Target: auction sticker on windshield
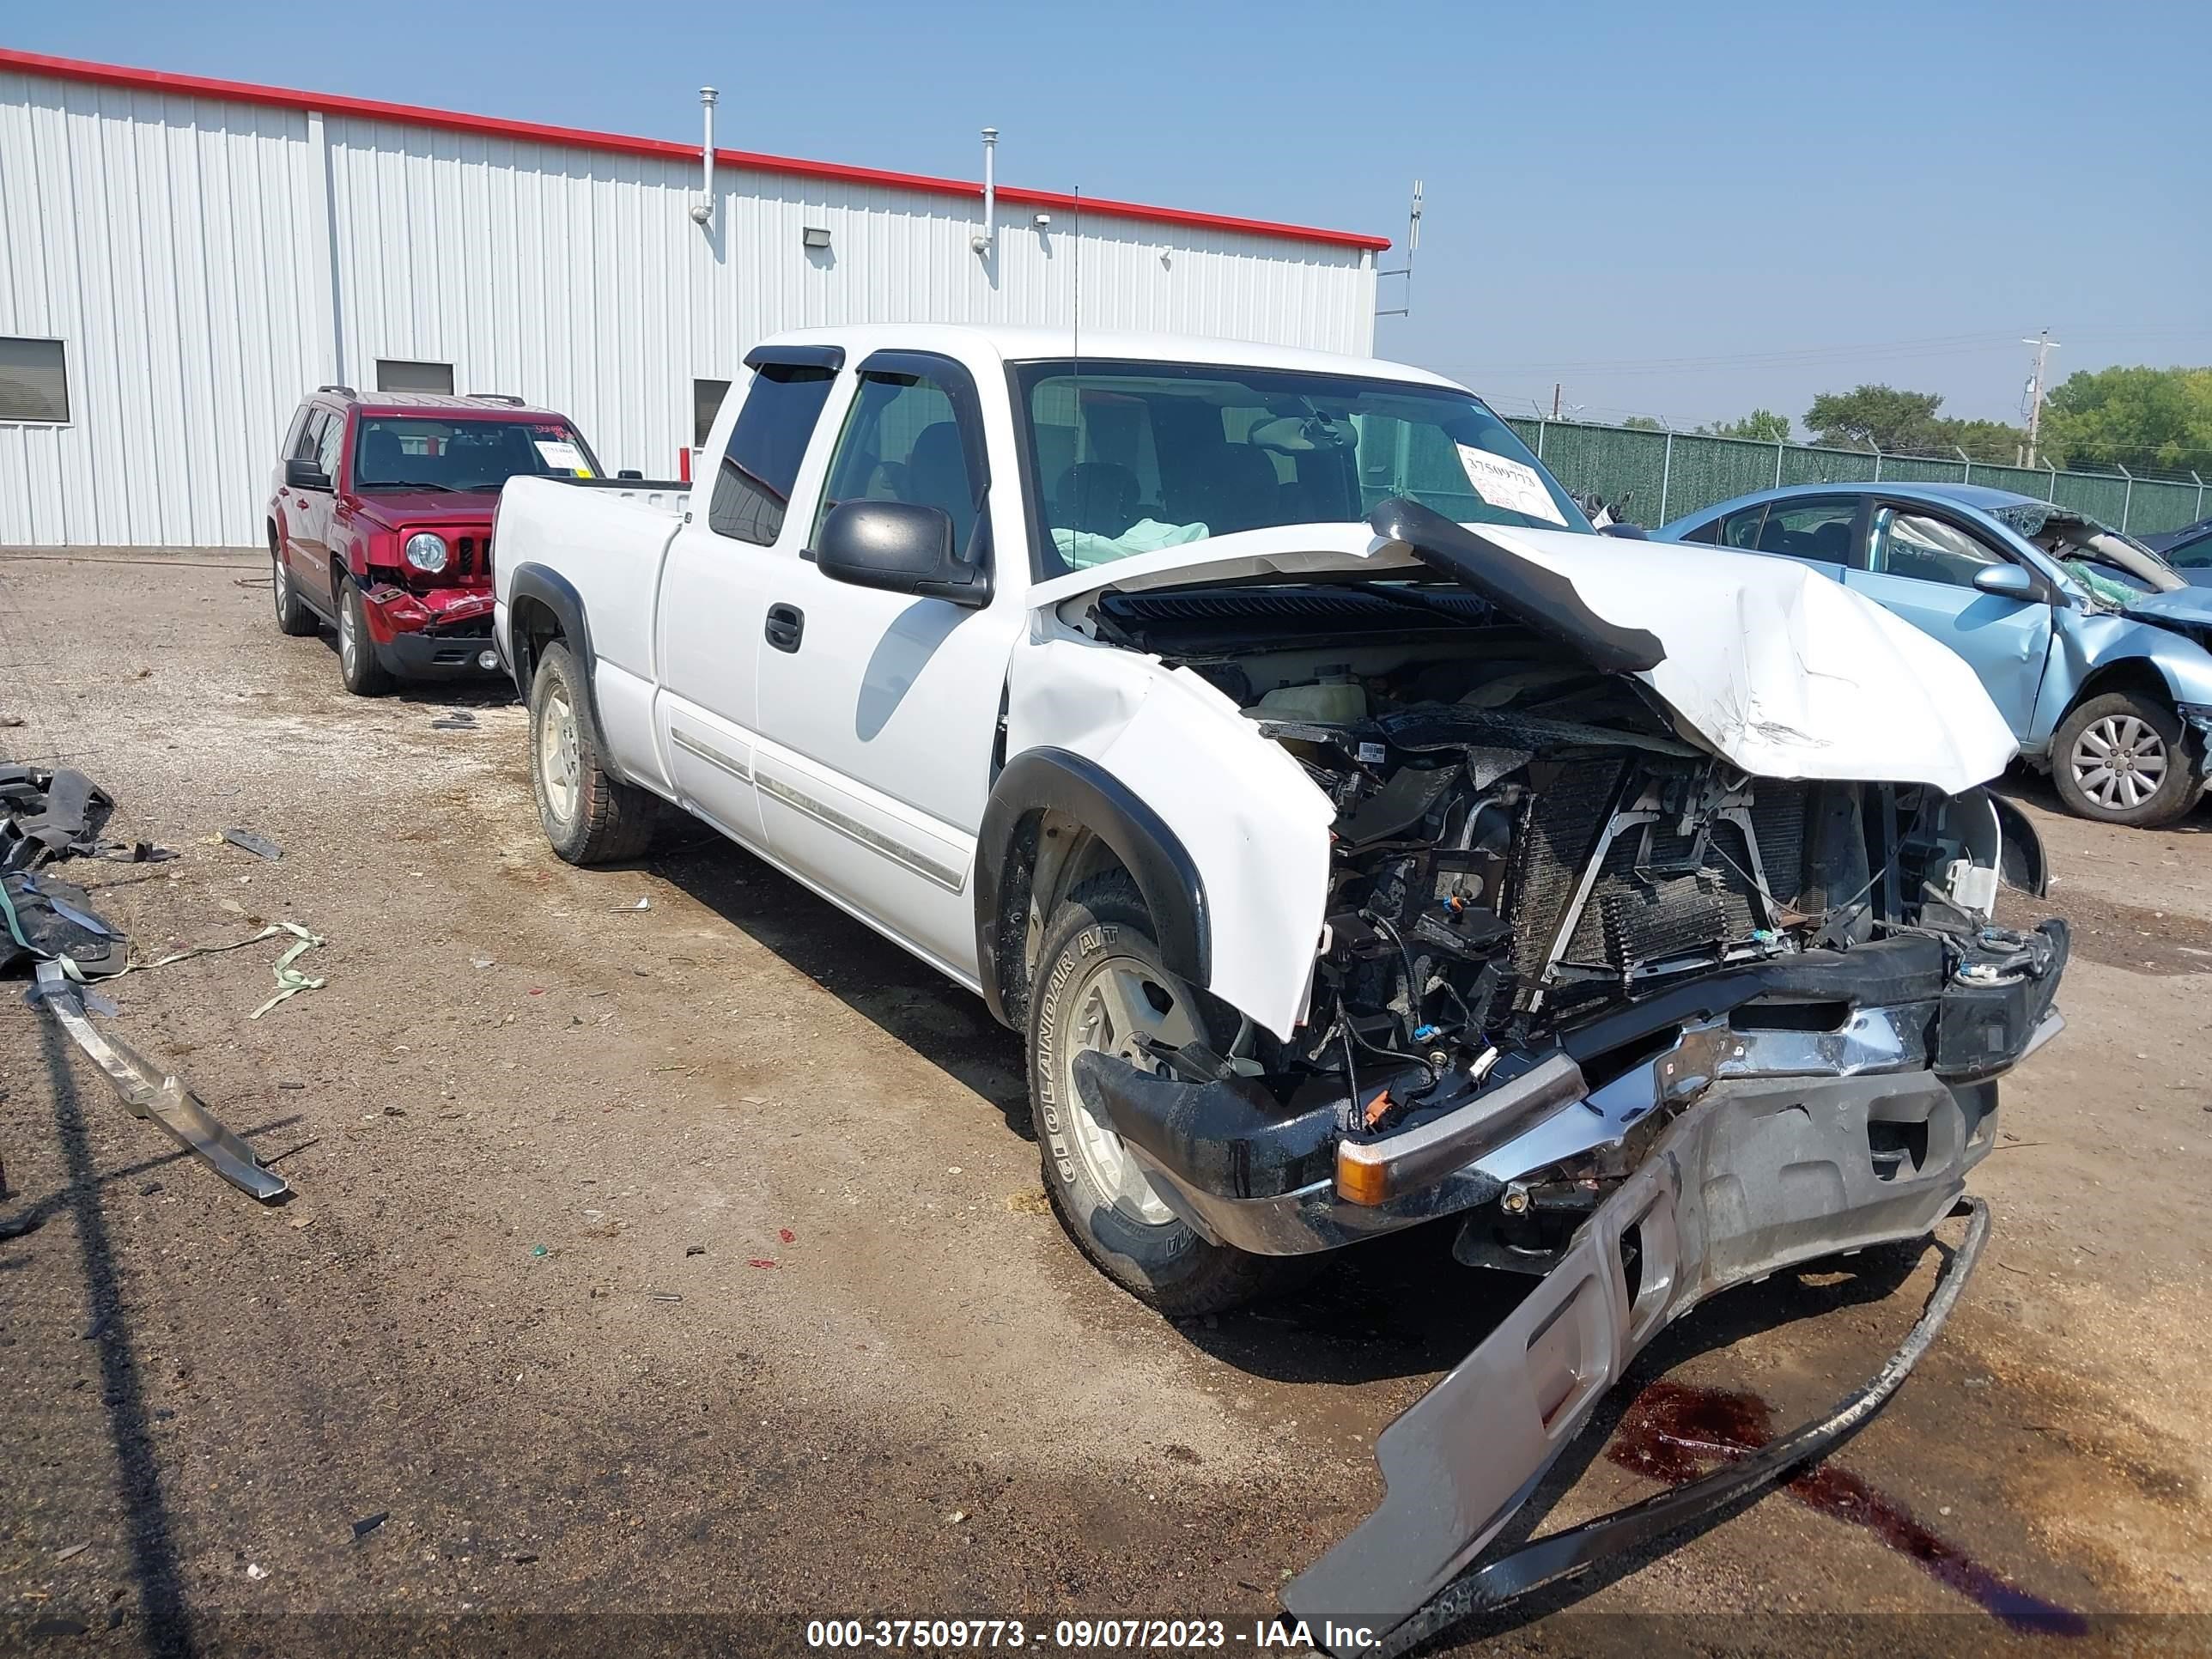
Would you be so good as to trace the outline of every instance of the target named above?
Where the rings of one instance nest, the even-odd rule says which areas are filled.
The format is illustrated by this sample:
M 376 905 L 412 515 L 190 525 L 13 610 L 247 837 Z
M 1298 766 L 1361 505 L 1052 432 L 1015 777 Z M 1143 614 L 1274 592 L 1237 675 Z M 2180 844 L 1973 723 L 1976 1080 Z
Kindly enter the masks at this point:
M 1463 468 L 1474 491 L 1491 506 L 1564 526 L 1567 524 L 1536 470 L 1516 461 L 1466 444 L 1455 445 Z
M 533 442 L 546 465 L 550 468 L 567 471 L 583 476 L 589 475 L 578 447 L 571 442 L 535 439 Z

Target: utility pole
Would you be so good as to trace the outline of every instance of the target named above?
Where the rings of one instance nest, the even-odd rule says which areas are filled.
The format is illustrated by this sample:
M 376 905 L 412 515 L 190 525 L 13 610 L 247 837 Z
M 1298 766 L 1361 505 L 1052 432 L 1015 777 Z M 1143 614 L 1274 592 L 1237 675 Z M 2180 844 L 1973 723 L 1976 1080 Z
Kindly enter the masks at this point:
M 1563 388 L 1562 383 L 1555 381 L 1551 417 L 1555 422 L 1561 418 L 1561 404 Z
M 1399 307 L 1376 310 L 1375 316 L 1410 316 L 1413 275 L 1425 206 L 1423 181 L 1417 179 L 1413 184 L 1404 264 L 1399 269 L 1376 271 L 1378 285 L 1381 277 L 1401 276 L 1405 278 L 1403 295 L 1405 304 Z
M 2021 343 L 2036 348 L 2033 371 L 2028 391 L 2027 445 L 2027 465 L 2035 467 L 2041 410 L 2045 397 L 2045 367 L 2048 351 L 2059 348 L 2059 343 L 2050 340 L 2048 328 L 2044 328 L 2036 338 L 2023 338 Z

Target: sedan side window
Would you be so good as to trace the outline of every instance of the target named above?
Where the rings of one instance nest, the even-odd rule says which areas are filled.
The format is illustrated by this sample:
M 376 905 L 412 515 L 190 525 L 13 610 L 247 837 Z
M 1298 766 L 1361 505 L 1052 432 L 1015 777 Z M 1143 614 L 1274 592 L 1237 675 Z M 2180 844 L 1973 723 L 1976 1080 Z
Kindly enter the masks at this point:
M 2212 568 L 2212 533 L 2168 549 L 2162 556 L 2169 564 L 2179 569 L 2191 570 Z
M 1720 522 L 1718 541 L 1721 545 L 1744 550 L 1753 550 L 1758 547 L 1761 527 L 1768 512 L 1766 503 L 1760 503 L 1729 515 Z
M 1759 550 L 1800 559 L 1847 566 L 1856 563 L 1853 532 L 1858 514 L 1856 501 L 1828 500 L 1785 504 L 1778 502 L 1771 505 L 1756 544 Z
M 712 532 L 757 545 L 773 545 L 781 535 L 798 471 L 836 377 L 829 368 L 766 362 L 760 365 L 745 394 L 717 474 L 708 516 Z
M 1872 568 L 1881 574 L 1970 588 L 1980 570 L 2009 562 L 2001 554 L 1967 532 L 1936 519 L 1884 507 L 1876 514 Z

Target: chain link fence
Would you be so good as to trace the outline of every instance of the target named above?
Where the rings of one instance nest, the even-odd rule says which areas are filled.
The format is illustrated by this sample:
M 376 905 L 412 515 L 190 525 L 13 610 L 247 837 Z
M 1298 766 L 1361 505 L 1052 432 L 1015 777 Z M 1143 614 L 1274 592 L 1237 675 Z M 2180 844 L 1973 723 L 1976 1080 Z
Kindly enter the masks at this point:
M 1970 483 L 2051 501 L 2141 537 L 2178 529 L 2204 516 L 2204 484 L 1965 461 L 1509 416 L 1507 422 L 1571 492 L 1623 501 L 1620 515 L 1652 528 L 1737 495 L 1780 485 L 1826 483 Z

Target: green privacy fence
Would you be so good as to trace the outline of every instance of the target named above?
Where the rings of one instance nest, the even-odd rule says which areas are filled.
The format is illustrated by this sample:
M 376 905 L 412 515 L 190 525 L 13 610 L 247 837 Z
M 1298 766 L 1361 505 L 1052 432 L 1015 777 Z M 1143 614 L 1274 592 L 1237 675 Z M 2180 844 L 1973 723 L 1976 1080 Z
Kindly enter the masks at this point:
M 1736 495 L 1779 485 L 1843 482 L 1972 483 L 2051 501 L 2140 536 L 2176 529 L 2204 516 L 2204 485 L 2166 481 L 1733 439 L 1574 422 L 1506 417 L 1510 424 L 1566 488 L 1577 495 L 1595 491 L 1609 501 L 1627 496 L 1622 516 L 1652 528 Z

